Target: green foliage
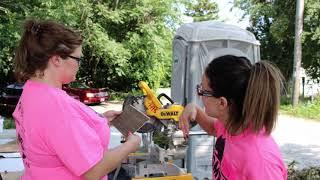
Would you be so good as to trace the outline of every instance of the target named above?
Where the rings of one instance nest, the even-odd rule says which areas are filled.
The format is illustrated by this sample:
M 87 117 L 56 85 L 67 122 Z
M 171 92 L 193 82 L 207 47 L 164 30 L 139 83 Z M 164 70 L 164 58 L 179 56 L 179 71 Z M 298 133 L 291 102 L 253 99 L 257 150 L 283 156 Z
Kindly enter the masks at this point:
M 236 6 L 242 8 L 246 13 L 250 15 L 250 20 L 253 25 L 247 29 L 252 32 L 261 43 L 260 52 L 261 50 L 261 59 L 271 61 L 276 63 L 279 67 L 287 80 L 291 77 L 292 73 L 293 66 L 294 32 L 294 17 L 289 13 L 294 9 L 294 5 L 293 0 L 285 1 L 281 1 L 275 0 L 274 3 L 266 3 L 265 1 L 249 0 L 236 0 Z
M 295 167 L 296 163 L 295 160 L 288 165 L 288 180 L 313 180 L 320 179 L 320 167 L 314 167 L 306 168 L 301 170 L 297 170 Z
M 4 126 L 3 128 L 6 129 L 15 129 L 15 123 L 12 117 L 6 117 L 4 121 L 3 127 Z
M 292 104 L 291 100 L 292 102 L 292 98 L 289 96 L 281 96 L 280 100 L 280 104 L 284 106 L 291 105 Z
M 123 92 L 113 91 L 107 92 L 110 94 L 110 98 L 109 101 L 122 101 L 122 103 L 125 99 L 126 98 L 130 95 L 133 96 L 141 96 L 143 95 L 141 91 L 142 90 L 136 90 L 134 89 L 129 92 Z
M 281 108 L 280 108 L 283 113 L 291 115 L 305 118 L 310 119 L 319 120 L 320 122 L 320 97 L 318 97 L 312 101 L 307 101 L 300 104 L 296 107 L 294 108 L 290 105 L 282 105 Z
M 158 145 L 160 147 L 166 149 L 168 149 L 170 142 L 170 138 L 164 133 L 154 133 L 153 138 L 154 143 Z
M 261 44 L 261 59 L 275 62 L 281 69 L 287 80 L 291 78 L 293 67 L 293 60 L 295 25 L 295 12 L 296 0 L 285 0 L 287 1 L 279 0 L 268 1 L 252 0 L 234 0 L 236 6 L 245 11 L 247 15 L 250 15 L 250 19 L 252 26 L 247 29 L 254 33 Z M 320 54 L 319 50 L 320 46 L 320 2 L 317 0 L 306 0 L 305 3 L 304 24 L 302 58 L 302 65 L 307 71 L 312 78 L 320 80 Z
M 307 73 L 314 79 L 316 79 L 319 83 L 320 79 L 320 50 L 319 52 L 320 46 L 320 2 L 316 0 L 306 0 L 305 3 L 304 23 L 303 42 L 303 66 L 306 67 Z
M 192 17 L 195 22 L 201 21 L 214 20 L 218 19 L 218 7 L 217 3 L 211 0 L 186 0 L 185 2 L 186 8 L 186 12 L 184 13 L 188 16 Z
M 171 61 L 171 55 L 172 51 L 171 42 L 173 38 L 173 29 L 180 20 L 180 15 L 177 8 L 179 1 L 171 0 L 144 0 L 134 1 L 130 0 L 116 1 L 60 0 L 35 0 L 31 2 L 24 0 L 21 1 L 13 0 L 2 5 L 0 2 L 0 41 L 0 74 L 3 82 L 9 78 L 13 80 L 12 75 L 12 62 L 14 55 L 14 51 L 16 44 L 20 37 L 21 25 L 24 19 L 31 17 L 39 19 L 53 19 L 71 27 L 81 32 L 84 38 L 83 51 L 85 61 L 81 65 L 78 77 L 81 80 L 86 82 L 93 81 L 95 86 L 106 86 L 111 89 L 118 91 L 123 91 L 127 92 L 136 87 L 137 82 L 141 80 L 147 81 L 152 88 L 156 88 L 160 86 L 168 86 L 170 83 Z
M 19 37 L 20 37 L 18 32 L 16 31 L 18 24 L 16 20 L 20 15 L 17 13 L 10 10 L 8 5 L 3 3 L 4 4 L 0 3 L 0 84 L 4 84 L 9 81 L 13 81 L 13 75 L 12 71 L 13 67 L 13 51 L 15 47 Z

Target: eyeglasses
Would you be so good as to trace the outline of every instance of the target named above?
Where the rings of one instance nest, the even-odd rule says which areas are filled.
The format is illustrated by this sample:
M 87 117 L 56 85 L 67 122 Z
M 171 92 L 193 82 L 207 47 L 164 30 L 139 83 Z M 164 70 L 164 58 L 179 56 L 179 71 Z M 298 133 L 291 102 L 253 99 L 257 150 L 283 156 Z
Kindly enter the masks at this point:
M 215 97 L 215 95 L 213 91 L 204 90 L 202 89 L 202 85 L 198 84 L 196 87 L 197 93 L 199 96 L 214 97 Z
M 80 62 L 84 59 L 81 57 L 77 57 L 69 55 L 67 57 L 71 58 L 75 60 L 80 64 Z

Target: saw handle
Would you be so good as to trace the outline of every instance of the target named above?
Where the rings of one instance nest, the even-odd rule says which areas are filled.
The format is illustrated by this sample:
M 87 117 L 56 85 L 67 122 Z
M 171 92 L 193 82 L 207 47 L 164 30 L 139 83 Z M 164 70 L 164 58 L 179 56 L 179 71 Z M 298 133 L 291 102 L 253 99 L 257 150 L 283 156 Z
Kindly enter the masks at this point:
M 159 94 L 157 98 L 161 103 L 162 104 L 161 100 L 160 99 L 161 97 L 165 97 L 167 100 L 171 102 L 171 104 L 174 104 L 174 102 L 169 96 L 164 93 L 160 93 L 162 94 Z
M 161 102 L 157 99 L 153 92 L 149 87 L 146 82 L 142 81 L 140 81 L 138 85 L 143 92 L 143 94 L 147 96 L 149 101 L 152 102 L 153 105 L 158 109 L 160 109 L 162 106 Z

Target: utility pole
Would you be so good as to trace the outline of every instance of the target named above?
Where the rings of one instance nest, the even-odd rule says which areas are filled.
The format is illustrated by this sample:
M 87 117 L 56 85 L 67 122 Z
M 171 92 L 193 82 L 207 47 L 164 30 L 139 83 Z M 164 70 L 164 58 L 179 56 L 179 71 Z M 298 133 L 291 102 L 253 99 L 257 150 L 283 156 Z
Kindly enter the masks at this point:
M 303 30 L 303 20 L 304 4 L 304 0 L 296 0 L 296 8 L 295 27 L 295 36 L 294 51 L 294 55 L 293 74 L 293 84 L 292 105 L 295 106 L 298 104 L 299 100 L 300 80 L 301 57 L 302 55 L 301 38 Z

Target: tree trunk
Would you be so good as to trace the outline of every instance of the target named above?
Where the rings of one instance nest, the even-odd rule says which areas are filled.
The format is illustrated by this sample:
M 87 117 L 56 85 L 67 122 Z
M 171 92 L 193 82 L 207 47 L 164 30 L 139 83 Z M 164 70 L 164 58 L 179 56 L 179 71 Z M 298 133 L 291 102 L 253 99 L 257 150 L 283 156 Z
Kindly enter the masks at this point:
M 301 44 L 301 38 L 303 30 L 303 18 L 304 4 L 304 0 L 296 0 L 296 9 L 295 28 L 295 36 L 294 53 L 294 57 L 293 74 L 293 78 L 292 105 L 295 106 L 297 105 L 299 101 L 300 87 L 300 78 L 301 58 L 302 51 Z

